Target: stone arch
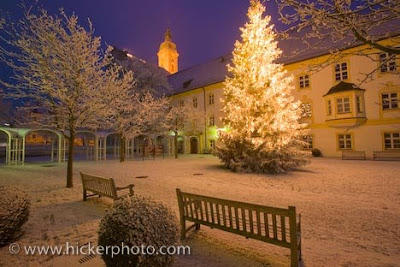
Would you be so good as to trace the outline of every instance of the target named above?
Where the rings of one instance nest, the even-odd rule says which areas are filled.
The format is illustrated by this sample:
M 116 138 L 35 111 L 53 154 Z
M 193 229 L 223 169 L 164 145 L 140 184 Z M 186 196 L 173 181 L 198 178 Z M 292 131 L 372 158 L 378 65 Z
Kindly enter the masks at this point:
M 0 127 L 0 154 L 0 158 L 4 158 L 4 163 L 9 164 L 18 164 L 19 162 L 23 162 L 22 154 L 23 154 L 21 150 L 22 146 L 22 144 L 21 137 L 15 132 L 10 129 Z M 3 150 L 3 146 L 4 148 L 4 153 Z M 1 137 L 2 135 L 3 137 L 2 139 Z
M 35 158 L 34 161 L 41 161 L 45 157 L 50 156 L 50 161 L 58 161 L 59 163 L 64 160 L 65 160 L 66 148 L 63 134 L 60 132 L 52 129 L 46 128 L 39 128 L 35 129 L 29 129 L 25 131 L 22 135 L 23 145 L 23 160 L 25 163 L 28 152 L 30 156 L 37 156 L 40 158 Z M 34 137 L 33 132 L 41 132 L 50 133 L 54 136 L 50 137 L 44 135 Z M 28 146 L 28 144 L 32 144 L 32 146 Z M 56 137 L 54 139 L 51 137 Z
M 142 157 L 148 156 L 149 155 L 152 144 L 152 139 L 147 135 L 142 134 L 134 137 L 134 151 L 135 155 Z

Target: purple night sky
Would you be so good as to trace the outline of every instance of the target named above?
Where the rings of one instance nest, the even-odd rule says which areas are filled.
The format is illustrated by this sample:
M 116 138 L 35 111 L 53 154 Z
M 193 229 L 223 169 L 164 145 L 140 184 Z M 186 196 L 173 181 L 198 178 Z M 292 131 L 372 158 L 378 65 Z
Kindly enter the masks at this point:
M 157 59 L 156 55 L 159 45 L 163 40 L 163 36 L 167 26 L 170 25 L 173 36 L 173 40 L 176 44 L 180 55 L 179 60 L 179 70 L 201 63 L 232 51 L 234 42 L 240 35 L 239 29 L 246 21 L 246 14 L 249 4 L 249 0 L 202 0 L 198 1 L 190 0 L 113 0 L 40 0 L 43 6 L 52 13 L 56 13 L 59 7 L 64 7 L 68 14 L 74 11 L 80 19 L 80 24 L 87 26 L 86 18 L 90 18 L 95 28 L 95 34 L 102 37 L 103 42 L 125 49 L 137 56 L 146 60 L 156 63 Z M 13 17 L 22 12 L 18 7 L 19 0 L 0 0 L 0 9 L 8 13 Z M 272 22 L 278 24 L 275 2 L 265 2 L 268 14 L 272 15 Z M 26 0 L 27 5 L 33 1 Z

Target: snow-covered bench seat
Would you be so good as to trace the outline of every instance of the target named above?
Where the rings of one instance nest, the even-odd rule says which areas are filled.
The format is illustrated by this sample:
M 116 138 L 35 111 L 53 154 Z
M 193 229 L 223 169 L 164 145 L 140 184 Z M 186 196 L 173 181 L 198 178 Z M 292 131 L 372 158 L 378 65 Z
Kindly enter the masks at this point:
M 222 230 L 243 236 L 290 249 L 291 251 L 291 267 L 298 266 L 301 261 L 301 236 L 300 213 L 297 220 L 296 207 L 290 206 L 286 209 L 271 207 L 210 197 L 183 192 L 176 188 L 179 207 L 181 228 L 181 239 L 185 238 L 188 231 L 193 228 L 199 230 L 201 225 L 203 225 Z M 186 221 L 195 222 L 190 227 L 186 227 Z
M 366 160 L 366 155 L 365 151 L 355 151 L 351 150 L 345 151 L 347 150 L 343 151 L 342 152 L 342 160 Z
M 386 151 L 374 151 L 373 154 L 373 160 L 400 160 L 400 150 L 391 150 L 393 151 L 388 150 Z
M 91 175 L 80 172 L 83 188 L 83 201 L 86 201 L 88 197 L 95 196 L 102 196 L 110 198 L 114 200 L 118 199 L 125 196 L 132 196 L 134 193 L 133 189 L 134 185 L 130 184 L 124 187 L 116 187 L 113 178 L 106 178 L 98 176 Z M 126 189 L 130 191 L 126 193 L 118 196 L 117 192 Z M 87 191 L 93 192 L 92 194 L 88 194 Z

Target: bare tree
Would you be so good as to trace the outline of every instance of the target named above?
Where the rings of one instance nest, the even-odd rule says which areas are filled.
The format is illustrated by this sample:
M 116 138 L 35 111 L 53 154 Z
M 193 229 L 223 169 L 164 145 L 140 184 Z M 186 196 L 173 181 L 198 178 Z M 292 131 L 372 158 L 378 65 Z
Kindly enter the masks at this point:
M 100 51 L 101 41 L 99 37 L 94 37 L 94 31 L 90 22 L 87 30 L 78 24 L 78 19 L 77 15 L 67 16 L 61 9 L 60 16 L 52 16 L 42 9 L 37 12 L 25 8 L 23 17 L 18 24 L 6 24 L 4 18 L 1 28 L 0 59 L 15 71 L 13 77 L 16 83 L 1 82 L 9 97 L 36 100 L 40 108 L 46 111 L 39 117 L 41 126 L 52 127 L 61 131 L 68 140 L 67 188 L 73 187 L 73 174 L 74 140 L 78 128 L 96 128 L 98 123 L 97 119 L 106 105 L 105 99 L 107 87 L 103 86 L 104 80 L 104 70 L 105 62 Z
M 280 19 L 287 25 L 287 29 L 280 34 L 285 38 L 296 39 L 304 45 L 296 52 L 301 53 L 310 49 L 329 51 L 331 55 L 325 62 L 313 67 L 316 69 L 322 68 L 347 56 L 354 55 L 366 56 L 375 61 L 380 61 L 380 66 L 368 73 L 366 79 L 370 78 L 372 74 L 381 68 L 387 66 L 396 59 L 400 53 L 400 0 L 370 0 L 360 1 L 338 0 L 276 0 L 279 9 Z M 353 46 L 366 45 L 363 49 L 348 51 L 342 50 Z M 382 57 L 376 55 L 386 53 L 386 56 Z M 385 39 L 389 41 L 382 42 Z

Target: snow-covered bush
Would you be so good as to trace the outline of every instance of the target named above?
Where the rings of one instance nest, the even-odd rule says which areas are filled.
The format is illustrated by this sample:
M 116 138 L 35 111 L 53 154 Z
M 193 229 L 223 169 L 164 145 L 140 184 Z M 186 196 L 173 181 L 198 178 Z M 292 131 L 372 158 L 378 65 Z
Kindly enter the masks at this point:
M 124 198 L 115 202 L 113 206 L 107 213 L 100 223 L 99 236 L 98 244 L 104 247 L 109 246 L 119 246 L 122 251 L 122 246 L 133 247 L 150 246 L 154 247 L 156 252 L 162 246 L 172 246 L 177 244 L 178 238 L 178 230 L 175 215 L 167 208 L 162 204 L 147 198 L 135 196 L 129 198 Z M 167 266 L 171 264 L 173 259 L 173 255 L 147 255 L 140 253 L 136 255 L 132 253 L 121 253 L 118 255 L 103 254 L 102 257 L 107 266 Z M 134 250 L 135 254 L 138 250 Z
M 22 225 L 28 220 L 29 214 L 30 205 L 30 201 L 27 194 L 16 188 L 8 186 L 0 186 L 0 247 L 10 242 L 15 240 L 19 236 Z
M 312 152 L 312 156 L 317 157 L 321 157 L 322 155 L 321 151 L 319 149 L 315 148 L 310 152 Z

